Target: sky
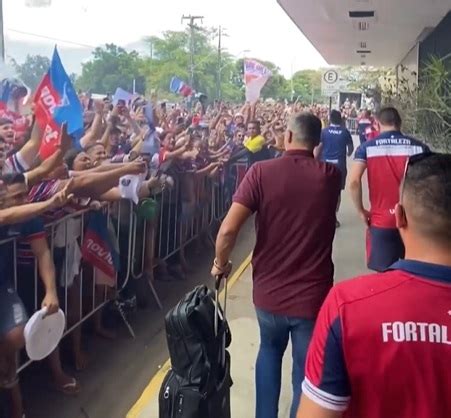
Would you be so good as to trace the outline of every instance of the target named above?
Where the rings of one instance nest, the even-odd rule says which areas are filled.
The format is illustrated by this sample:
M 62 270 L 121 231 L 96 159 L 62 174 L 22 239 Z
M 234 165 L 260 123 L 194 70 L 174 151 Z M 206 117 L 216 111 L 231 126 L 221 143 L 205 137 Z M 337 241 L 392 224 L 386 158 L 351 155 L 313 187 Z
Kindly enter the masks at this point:
M 165 30 L 182 30 L 186 24 L 181 22 L 182 15 L 203 15 L 203 26 L 223 26 L 228 36 L 223 39 L 223 44 L 227 51 L 238 57 L 248 56 L 269 60 L 277 64 L 285 76 L 290 77 L 292 73 L 301 69 L 325 67 L 326 63 L 320 55 L 289 18 L 275 0 L 96 0 L 51 0 L 51 7 L 33 8 L 26 6 L 27 0 L 3 0 L 4 8 L 4 23 L 7 39 L 20 40 L 30 42 L 42 42 L 43 38 L 21 34 L 15 31 L 25 32 L 91 46 L 95 46 L 108 42 L 124 46 L 150 35 L 158 35 Z

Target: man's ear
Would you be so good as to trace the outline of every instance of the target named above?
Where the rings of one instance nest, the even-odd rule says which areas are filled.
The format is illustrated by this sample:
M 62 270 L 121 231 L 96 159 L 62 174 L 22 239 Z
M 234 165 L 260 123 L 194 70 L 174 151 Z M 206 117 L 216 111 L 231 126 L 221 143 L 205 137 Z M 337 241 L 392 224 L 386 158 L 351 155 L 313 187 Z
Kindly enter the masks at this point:
M 291 144 L 293 141 L 293 133 L 289 130 L 287 130 L 286 133 L 286 140 L 288 144 Z
M 399 202 L 395 207 L 395 212 L 396 226 L 398 229 L 402 229 L 406 227 L 407 225 L 407 220 L 404 208 Z

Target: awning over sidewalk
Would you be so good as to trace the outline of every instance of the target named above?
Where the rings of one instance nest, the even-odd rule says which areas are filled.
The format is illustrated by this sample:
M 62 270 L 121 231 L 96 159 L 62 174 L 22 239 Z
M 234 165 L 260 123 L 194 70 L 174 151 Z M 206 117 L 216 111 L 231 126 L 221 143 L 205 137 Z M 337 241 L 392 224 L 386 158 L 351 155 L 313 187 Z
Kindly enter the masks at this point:
M 393 66 L 399 63 L 416 43 L 418 39 L 422 40 L 442 19 L 451 9 L 451 0 L 277 0 L 281 6 L 304 34 L 318 50 L 327 62 L 334 65 L 358 65 Z

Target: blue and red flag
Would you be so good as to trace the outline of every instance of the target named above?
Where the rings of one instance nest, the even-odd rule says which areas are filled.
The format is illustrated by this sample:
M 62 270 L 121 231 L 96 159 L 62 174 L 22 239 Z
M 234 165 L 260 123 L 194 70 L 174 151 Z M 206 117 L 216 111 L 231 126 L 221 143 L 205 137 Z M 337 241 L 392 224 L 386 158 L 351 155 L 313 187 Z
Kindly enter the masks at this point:
M 185 97 L 187 97 L 193 94 L 193 89 L 187 84 L 183 81 L 177 77 L 173 76 L 171 80 L 170 85 L 170 91 L 176 94 L 179 94 Z
M 1 80 L 0 83 L 0 111 L 4 111 L 8 109 L 8 104 L 12 90 L 12 86 L 10 80 L 5 78 L 6 79 Z
M 115 245 L 108 226 L 107 216 L 100 212 L 92 212 L 90 215 L 90 219 L 85 233 L 82 248 L 82 258 L 106 275 L 109 279 L 114 280 L 119 269 L 119 256 L 117 247 Z
M 5 78 L 0 81 L 0 117 L 10 119 L 13 123 L 14 129 L 16 132 L 16 137 L 25 133 L 29 126 L 28 118 L 21 114 L 21 107 L 25 99 L 29 93 L 28 89 L 20 80 L 13 78 Z
M 55 46 L 50 68 L 42 80 L 38 87 L 34 97 L 35 111 L 36 119 L 44 133 L 40 151 L 41 158 L 45 159 L 55 152 L 59 143 L 62 123 L 67 123 L 67 128 L 68 134 L 72 136 L 75 147 L 79 149 L 80 145 L 79 141 L 83 133 L 83 111 L 81 103 L 69 77 L 66 72 L 63 66 L 56 47 Z

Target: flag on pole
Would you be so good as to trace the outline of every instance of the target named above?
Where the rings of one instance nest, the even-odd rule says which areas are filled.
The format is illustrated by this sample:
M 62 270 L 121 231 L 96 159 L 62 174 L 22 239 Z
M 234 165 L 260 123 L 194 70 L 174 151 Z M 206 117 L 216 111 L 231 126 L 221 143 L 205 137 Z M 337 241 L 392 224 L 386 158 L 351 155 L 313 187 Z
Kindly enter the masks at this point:
M 253 103 L 257 101 L 260 96 L 261 90 L 272 75 L 272 73 L 267 67 L 255 60 L 249 59 L 244 59 L 244 79 L 246 91 L 246 101 Z
M 63 123 L 67 123 L 67 128 L 68 134 L 72 136 L 75 148 L 80 148 L 79 141 L 83 133 L 83 111 L 81 103 L 72 83 L 63 66 L 56 47 L 55 46 L 50 68 L 41 81 L 35 94 L 34 99 L 36 120 L 44 132 L 44 137 L 41 144 L 40 155 L 43 159 L 47 158 L 55 152 L 59 143 L 61 127 Z
M 29 90 L 18 78 L 8 77 L 9 78 L 0 79 L 0 117 L 3 118 L 10 119 L 13 123 L 17 136 L 25 134 L 29 126 L 28 118 L 24 116 L 25 111 L 24 104 L 29 94 Z M 0 74 L 3 68 L 0 64 Z
M 176 94 L 179 94 L 185 97 L 187 97 L 193 94 L 194 92 L 192 88 L 183 81 L 177 77 L 173 76 L 171 80 L 170 85 L 170 91 Z
M 118 87 L 113 97 L 113 105 L 117 105 L 119 100 L 121 100 L 125 101 L 126 105 L 127 105 L 133 100 L 134 96 L 133 94 L 119 87 Z
M 83 259 L 101 272 L 114 284 L 120 265 L 118 249 L 109 227 L 107 216 L 100 212 L 91 212 L 89 222 L 84 237 L 82 248 L 82 253 Z

